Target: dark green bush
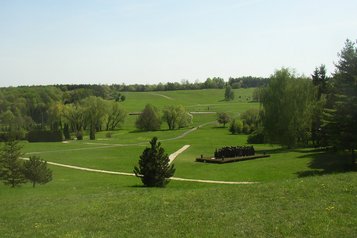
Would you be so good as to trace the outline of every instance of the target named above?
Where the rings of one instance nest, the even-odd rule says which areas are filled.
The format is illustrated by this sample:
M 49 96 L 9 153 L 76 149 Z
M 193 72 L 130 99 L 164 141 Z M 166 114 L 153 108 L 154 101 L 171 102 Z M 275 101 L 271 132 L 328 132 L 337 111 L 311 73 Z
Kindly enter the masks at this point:
M 15 131 L 6 131 L 0 132 L 0 142 L 6 142 L 10 140 L 21 140 L 25 139 L 25 132 L 22 130 L 19 130 Z
M 59 142 L 63 140 L 63 133 L 60 131 L 39 130 L 38 130 L 32 130 L 34 131 L 29 131 L 27 135 L 27 140 L 30 142 Z
M 265 138 L 263 133 L 262 130 L 257 130 L 255 131 L 251 134 L 248 136 L 247 142 L 251 144 L 263 144 L 265 142 Z

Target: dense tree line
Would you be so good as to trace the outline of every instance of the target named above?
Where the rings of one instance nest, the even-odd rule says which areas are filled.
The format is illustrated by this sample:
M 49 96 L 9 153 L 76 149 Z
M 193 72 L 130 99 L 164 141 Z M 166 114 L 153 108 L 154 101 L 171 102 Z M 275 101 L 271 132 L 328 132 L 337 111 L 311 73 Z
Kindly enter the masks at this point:
M 26 87 L 8 88 L 0 90 L 0 140 L 19 139 L 24 139 L 28 131 L 44 131 L 42 135 L 46 134 L 45 131 L 49 132 L 63 132 L 66 138 L 69 139 L 69 132 L 74 132 L 77 138 L 81 139 L 83 135 L 83 130 L 89 130 L 91 139 L 95 139 L 95 132 L 102 129 L 113 130 L 119 127 L 124 121 L 126 113 L 121 106 L 119 101 L 114 98 L 105 99 L 102 97 L 94 96 L 89 93 L 83 96 L 82 89 L 74 89 L 81 91 L 71 103 L 66 98 L 68 94 L 53 86 L 45 86 L 41 87 Z M 32 135 L 37 135 L 41 136 L 38 132 Z M 74 91 L 71 91 L 74 96 Z

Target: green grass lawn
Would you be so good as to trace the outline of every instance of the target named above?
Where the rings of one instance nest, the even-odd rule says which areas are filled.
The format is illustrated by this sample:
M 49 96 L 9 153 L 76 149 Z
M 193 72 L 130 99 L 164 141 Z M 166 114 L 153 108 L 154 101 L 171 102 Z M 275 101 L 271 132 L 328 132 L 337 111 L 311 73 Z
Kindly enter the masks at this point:
M 215 149 L 224 146 L 246 144 L 247 135 L 230 135 L 227 128 L 223 128 L 215 124 L 208 124 L 181 138 L 175 139 L 193 127 L 215 120 L 215 115 L 194 115 L 194 124 L 189 128 L 171 131 L 164 127 L 161 131 L 151 132 L 136 132 L 134 126 L 135 116 L 130 117 L 121 130 L 114 131 L 111 139 L 105 136 L 106 132 L 97 133 L 97 139 L 91 142 L 86 136 L 83 141 L 69 141 L 69 143 L 24 143 L 23 153 L 35 154 L 48 161 L 97 169 L 125 172 L 131 172 L 138 161 L 140 155 L 152 137 L 157 135 L 166 151 L 170 154 L 187 144 L 192 146 L 174 160 L 176 170 L 175 177 L 199 179 L 235 181 L 253 181 L 259 183 L 247 185 L 228 185 L 173 181 L 165 188 L 143 188 L 139 179 L 134 177 L 103 174 L 50 166 L 53 171 L 53 181 L 45 185 L 38 185 L 34 190 L 29 183 L 13 190 L 0 183 L 0 237 L 203 237 L 355 237 L 357 233 L 357 208 L 355 204 L 357 197 L 357 172 L 347 172 L 348 156 L 344 154 L 314 150 L 310 148 L 291 150 L 268 144 L 255 145 L 256 151 L 269 153 L 272 157 L 226 164 L 212 164 L 195 162 L 195 157 L 212 155 Z M 253 90 L 241 89 L 236 91 L 236 99 L 232 102 L 222 102 L 224 90 L 210 90 L 134 93 L 126 93 L 127 100 L 123 105 L 127 111 L 140 111 L 149 101 L 161 108 L 166 105 L 181 104 L 196 111 L 215 110 L 237 114 L 251 107 L 259 107 L 257 103 L 246 102 Z

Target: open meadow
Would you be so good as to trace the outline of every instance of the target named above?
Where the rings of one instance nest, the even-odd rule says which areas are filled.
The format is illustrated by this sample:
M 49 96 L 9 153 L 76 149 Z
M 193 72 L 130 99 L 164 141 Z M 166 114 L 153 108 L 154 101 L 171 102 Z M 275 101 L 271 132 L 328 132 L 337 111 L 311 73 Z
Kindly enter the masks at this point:
M 227 129 L 216 123 L 216 112 L 226 112 L 235 117 L 250 108 L 259 108 L 259 103 L 252 102 L 252 93 L 254 89 L 250 89 L 234 89 L 235 99 L 231 101 L 224 101 L 224 89 L 190 90 L 155 92 L 125 92 L 126 100 L 120 103 L 127 112 L 140 112 L 148 102 L 161 109 L 169 105 L 183 105 L 189 112 L 202 112 L 193 116 L 193 123 L 190 127 L 177 130 L 168 130 L 167 124 L 162 124 L 161 130 L 152 132 L 141 132 L 136 130 L 134 124 L 137 116 L 127 116 L 125 123 L 120 130 L 113 131 L 109 139 L 104 131 L 97 133 L 96 140 L 90 141 L 87 134 L 82 141 L 72 140 L 65 143 L 22 143 L 25 156 L 38 155 L 43 159 L 52 162 L 94 169 L 132 173 L 140 155 L 152 137 L 157 136 L 166 152 L 171 154 L 185 145 L 191 146 L 177 157 L 174 162 L 176 169 L 175 177 L 193 179 L 238 182 L 257 182 L 252 184 L 222 184 L 179 181 L 171 181 L 166 188 L 147 188 L 142 186 L 140 179 L 133 176 L 112 175 L 78 170 L 49 165 L 53 172 L 53 181 L 45 185 L 40 185 L 33 189 L 29 183 L 13 189 L 0 184 L 0 237 L 220 237 L 357 237 L 357 187 L 357 172 L 346 172 L 347 155 L 306 148 L 289 150 L 276 145 L 265 144 L 253 145 L 257 152 L 270 154 L 272 157 L 226 164 L 212 164 L 195 162 L 195 157 L 213 155 L 216 148 L 226 146 L 247 145 L 247 135 L 231 135 Z

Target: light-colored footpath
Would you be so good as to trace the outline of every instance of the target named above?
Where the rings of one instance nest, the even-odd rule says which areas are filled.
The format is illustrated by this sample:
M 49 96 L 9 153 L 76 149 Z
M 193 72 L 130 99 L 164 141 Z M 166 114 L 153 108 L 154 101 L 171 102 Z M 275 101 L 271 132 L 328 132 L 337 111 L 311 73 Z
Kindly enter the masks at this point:
M 104 170 L 95 169 L 76 166 L 59 163 L 51 162 L 47 161 L 47 164 L 67 168 L 79 170 L 83 171 L 100 173 L 116 175 L 133 176 L 136 174 L 132 173 L 120 172 Z M 198 179 L 181 178 L 177 177 L 171 177 L 170 180 L 182 181 L 187 182 L 205 183 L 218 184 L 241 184 L 239 185 L 246 184 L 254 184 L 258 182 L 247 182 L 227 181 L 206 180 Z M 170 163 L 172 163 L 175 158 L 184 151 L 188 148 L 190 147 L 190 145 L 186 145 L 181 148 L 175 152 L 170 155 L 169 154 Z M 27 158 L 23 158 L 21 159 L 28 160 L 28 158 Z
M 29 152 L 25 154 L 29 154 L 28 155 L 32 154 L 36 154 L 52 152 L 65 151 L 76 151 L 92 149 L 101 149 L 113 147 L 128 146 L 142 146 L 147 144 L 147 142 L 139 142 L 141 143 L 127 144 L 99 144 L 102 146 L 97 146 L 86 148 L 80 148 L 61 150 L 46 151 L 38 152 Z M 84 171 L 101 173 L 117 175 L 132 176 L 136 175 L 133 173 L 120 172 L 94 169 L 76 166 L 59 163 L 51 162 L 46 162 L 51 165 Z M 206 180 L 198 179 L 183 178 L 175 177 L 169 178 L 172 180 L 190 182 L 206 183 L 217 184 L 254 184 L 258 182 L 249 182 L 227 181 Z M 162 140 L 159 141 L 168 141 L 180 139 L 184 137 L 202 127 L 211 124 L 215 123 L 215 121 L 211 121 L 200 125 L 189 130 L 176 137 L 171 138 Z M 185 145 L 177 151 L 170 155 L 169 154 L 170 163 L 181 153 L 191 146 L 189 145 Z M 21 158 L 25 160 L 28 160 L 28 158 Z

